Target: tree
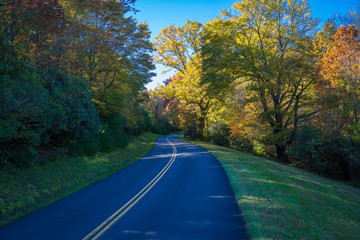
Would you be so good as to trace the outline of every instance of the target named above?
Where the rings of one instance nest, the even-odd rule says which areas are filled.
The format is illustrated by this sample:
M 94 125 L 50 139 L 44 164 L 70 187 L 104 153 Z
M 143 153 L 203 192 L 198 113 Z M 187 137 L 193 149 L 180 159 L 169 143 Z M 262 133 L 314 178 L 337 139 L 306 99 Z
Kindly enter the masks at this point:
M 359 96 L 360 90 L 360 49 L 359 30 L 355 28 L 355 25 L 346 26 L 342 25 L 337 30 L 334 36 L 334 42 L 333 44 L 322 58 L 321 69 L 321 74 L 328 83 L 330 87 L 334 89 L 336 94 L 339 94 L 343 100 L 346 99 L 343 110 L 346 116 L 349 111 L 353 119 L 353 124 L 359 123 L 360 100 Z M 345 110 L 350 108 L 350 111 Z
M 152 46 L 149 40 L 150 32 L 146 23 L 139 23 L 130 14 L 137 11 L 133 8 L 135 0 L 95 0 L 91 1 L 75 0 L 17 0 L 13 1 L 5 0 L 0 5 L 0 79 L 0 95 L 2 111 L 0 115 L 0 164 L 9 160 L 15 162 L 22 158 L 11 153 L 19 149 L 24 149 L 24 154 L 32 161 L 37 154 L 35 148 L 45 144 L 57 145 L 62 144 L 69 145 L 78 144 L 75 148 L 86 149 L 82 152 L 95 153 L 99 150 L 109 151 L 115 147 L 124 147 L 128 142 L 127 133 L 138 134 L 149 129 L 148 121 L 149 117 L 138 101 L 139 92 L 154 74 L 150 71 L 155 68 L 151 58 Z
M 209 113 L 210 109 L 216 102 L 215 98 L 209 95 L 207 91 L 207 85 L 201 85 L 201 75 L 200 60 L 201 60 L 198 56 L 194 56 L 192 61 L 187 63 L 186 67 L 182 73 L 178 73 L 165 87 L 161 87 L 156 89 L 157 93 L 167 99 L 176 99 L 179 103 L 183 113 L 182 115 L 183 117 L 188 116 L 192 119 L 196 118 L 196 131 L 193 135 L 197 138 L 202 139 L 204 131 L 206 124 L 207 117 Z M 185 117 L 183 127 L 187 128 L 192 126 L 185 122 L 190 119 L 186 119 Z M 187 110 L 193 112 L 193 114 L 185 113 Z
M 178 125 L 178 108 L 174 107 L 175 103 L 168 100 L 157 94 L 153 91 L 144 91 L 144 95 L 147 99 L 143 104 L 144 108 L 148 111 L 151 118 L 152 128 L 152 132 L 160 134 L 168 134 L 173 130 L 177 129 Z
M 73 19 L 77 21 L 73 28 L 74 40 L 70 47 L 71 51 L 67 52 L 69 59 L 68 67 L 70 71 L 87 79 L 92 86 L 95 101 L 103 113 L 107 114 L 122 108 L 124 99 L 138 91 L 143 89 L 145 84 L 149 82 L 154 73 L 151 72 L 154 68 L 151 58 L 152 46 L 149 40 L 150 34 L 147 23 L 139 23 L 131 16 L 126 16 L 133 10 L 129 4 L 135 1 L 112 1 L 102 1 L 76 2 L 71 5 L 74 10 L 69 12 Z M 72 57 L 74 53 L 77 57 Z
M 261 105 L 259 118 L 270 127 L 268 137 L 263 139 L 267 143 L 275 146 L 278 159 L 284 162 L 289 162 L 286 153 L 287 147 L 294 141 L 299 125 L 309 116 L 313 114 L 308 108 L 310 101 L 306 95 L 313 85 L 315 77 L 314 76 L 317 57 L 314 53 L 312 43 L 312 32 L 318 21 L 312 18 L 310 8 L 307 1 L 263 0 L 244 0 L 233 5 L 234 13 L 224 12 L 222 18 L 218 18 L 206 25 L 205 30 L 204 45 L 202 49 L 204 81 L 224 90 L 236 81 L 246 88 L 248 99 Z
M 215 101 L 215 97 L 208 93 L 207 85 L 200 85 L 202 71 L 201 69 L 202 59 L 200 55 L 202 28 L 202 24 L 195 22 L 187 21 L 183 27 L 175 27 L 172 25 L 164 29 L 155 39 L 154 46 L 156 50 L 155 61 L 178 71 L 174 78 L 163 88 L 159 88 L 158 92 L 167 99 L 175 98 L 179 101 L 183 120 L 182 127 L 192 129 L 192 136 L 196 138 L 202 139 L 208 113 Z
M 4 35 L 6 40 L 6 45 L 13 50 L 17 57 L 30 63 L 31 65 L 39 67 L 44 66 L 48 66 L 55 61 L 57 48 L 60 41 L 64 41 L 63 37 L 65 32 L 66 20 L 64 10 L 57 0 L 38 0 L 34 1 L 19 0 L 15 1 L 8 1 L 4 6 L 0 6 L 0 13 L 2 17 L 0 21 L 1 25 L 0 30 Z
M 186 69 L 186 64 L 190 61 L 199 53 L 200 45 L 200 35 L 202 27 L 201 23 L 195 22 L 187 21 L 184 27 L 176 27 L 173 25 L 171 25 L 161 31 L 157 37 L 155 38 L 154 47 L 156 51 L 155 57 L 155 61 L 168 67 L 184 74 L 184 72 Z

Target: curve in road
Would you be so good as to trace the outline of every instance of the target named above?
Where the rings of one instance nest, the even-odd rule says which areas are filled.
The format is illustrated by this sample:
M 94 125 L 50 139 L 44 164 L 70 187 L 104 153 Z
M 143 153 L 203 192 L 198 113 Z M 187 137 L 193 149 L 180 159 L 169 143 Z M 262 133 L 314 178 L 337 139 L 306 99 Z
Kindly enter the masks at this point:
M 224 170 L 220 164 L 210 153 L 195 145 L 181 141 L 174 136 L 165 136 L 157 139 L 153 148 L 147 155 L 133 164 L 109 177 L 49 206 L 38 211 L 0 229 L 0 239 L 95 239 L 207 239 L 247 239 L 245 224 Z

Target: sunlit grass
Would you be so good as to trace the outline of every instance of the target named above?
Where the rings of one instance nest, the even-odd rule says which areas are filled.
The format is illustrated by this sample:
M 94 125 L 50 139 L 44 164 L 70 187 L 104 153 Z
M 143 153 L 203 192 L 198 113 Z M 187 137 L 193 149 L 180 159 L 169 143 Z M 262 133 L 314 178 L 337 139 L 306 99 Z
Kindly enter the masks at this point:
M 246 222 L 250 239 L 359 239 L 360 233 L 360 189 L 356 188 L 334 181 L 294 168 L 269 160 L 249 155 L 229 149 L 200 142 L 195 143 L 210 151 L 223 165 L 235 193 L 240 208 Z
M 92 157 L 78 157 L 64 158 L 55 162 L 49 162 L 43 166 L 40 165 L 28 170 L 17 170 L 10 172 L 0 170 L 0 225 L 3 225 L 44 206 L 56 200 L 60 199 L 97 181 L 106 177 L 130 164 L 147 153 L 152 147 L 155 140 L 159 135 L 147 133 L 137 137 L 124 149 L 118 150 L 111 153 L 99 153 Z

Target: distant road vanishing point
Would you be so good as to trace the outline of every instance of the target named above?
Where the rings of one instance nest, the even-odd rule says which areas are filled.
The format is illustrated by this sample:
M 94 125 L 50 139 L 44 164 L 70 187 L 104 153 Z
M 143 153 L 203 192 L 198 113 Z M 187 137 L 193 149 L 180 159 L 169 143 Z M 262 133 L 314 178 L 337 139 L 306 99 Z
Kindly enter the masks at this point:
M 133 164 L 103 180 L 88 187 L 62 200 L 56 202 L 42 209 L 0 229 L 0 239 L 4 240 L 13 239 L 53 239 L 81 239 L 85 240 L 106 239 L 162 239 L 167 240 L 200 239 L 209 240 L 214 239 L 233 240 L 247 239 L 245 224 L 224 170 L 218 161 L 208 152 L 198 146 L 178 140 L 175 136 L 164 136 L 158 138 L 152 150 L 144 157 Z

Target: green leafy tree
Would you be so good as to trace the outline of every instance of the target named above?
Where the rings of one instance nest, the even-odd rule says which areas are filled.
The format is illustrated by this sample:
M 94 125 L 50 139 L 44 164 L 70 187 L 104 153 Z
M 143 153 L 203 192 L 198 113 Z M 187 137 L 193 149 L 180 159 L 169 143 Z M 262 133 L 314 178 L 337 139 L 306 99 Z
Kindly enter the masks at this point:
M 149 40 L 150 34 L 147 23 L 139 23 L 130 14 L 137 11 L 133 8 L 135 0 L 86 1 L 76 0 L 39 0 L 33 1 L 23 0 L 9 1 L 5 0 L 0 5 L 0 97 L 2 110 L 0 114 L 0 164 L 4 162 L 12 162 L 19 166 L 27 166 L 32 165 L 22 162 L 16 163 L 19 158 L 13 152 L 23 149 L 21 155 L 31 163 L 37 156 L 35 147 L 40 147 L 44 144 L 61 145 L 87 146 L 81 152 L 92 155 L 98 151 L 109 151 L 115 147 L 124 147 L 129 139 L 127 134 L 139 134 L 148 129 L 146 113 L 137 100 L 139 92 L 154 74 L 151 72 L 154 68 L 151 58 L 152 46 Z
M 74 40 L 70 47 L 68 68 L 75 74 L 82 76 L 88 80 L 92 87 L 94 100 L 100 108 L 102 112 L 107 113 L 124 108 L 124 99 L 135 92 L 143 89 L 145 84 L 149 82 L 154 73 L 151 72 L 154 68 L 151 58 L 152 46 L 149 40 L 150 34 L 147 23 L 138 24 L 136 20 L 132 17 L 126 15 L 133 11 L 129 4 L 123 3 L 131 1 L 93 1 L 89 2 L 68 4 L 73 10 L 70 14 L 77 24 L 73 24 Z M 76 54 L 75 59 L 72 54 Z

